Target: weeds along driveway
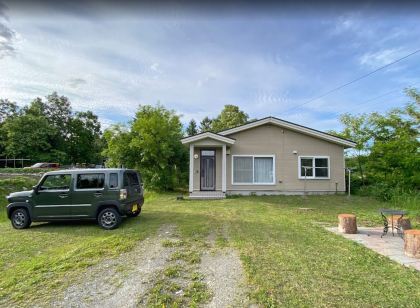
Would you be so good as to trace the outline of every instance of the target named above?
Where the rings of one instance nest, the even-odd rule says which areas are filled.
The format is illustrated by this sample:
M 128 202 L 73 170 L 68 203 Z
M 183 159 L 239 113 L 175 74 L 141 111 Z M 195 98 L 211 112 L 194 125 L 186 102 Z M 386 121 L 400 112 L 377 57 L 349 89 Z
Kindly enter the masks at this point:
M 200 304 L 209 307 L 229 307 L 246 302 L 246 295 L 244 287 L 244 278 L 240 260 L 235 250 L 225 247 L 221 249 L 215 247 L 214 241 L 208 241 L 201 243 L 192 243 L 180 238 L 174 225 L 164 225 L 159 229 L 157 234 L 142 241 L 130 251 L 122 254 L 118 257 L 102 261 L 86 270 L 80 279 L 65 290 L 63 294 L 57 298 L 53 298 L 48 307 L 109 307 L 194 306 Z
M 95 272 L 95 266 L 101 267 L 105 260 L 123 258 L 135 253 L 143 243 L 148 243 L 166 226 L 175 226 L 175 237 L 161 240 L 156 252 L 170 257 L 163 266 L 157 265 L 144 291 L 144 295 L 136 298 L 136 306 L 160 306 L 164 303 L 177 303 L 181 305 L 212 305 L 218 290 L 212 288 L 212 277 L 217 277 L 220 261 L 240 258 L 244 287 L 238 291 L 239 297 L 262 306 L 365 306 L 414 307 L 420 300 L 420 274 L 416 271 L 408 269 L 357 244 L 326 231 L 322 225 L 335 225 L 338 213 L 348 212 L 357 214 L 359 224 L 367 226 L 380 225 L 381 221 L 376 209 L 387 206 L 367 198 L 348 198 L 340 196 L 311 196 L 305 199 L 298 197 L 251 197 L 209 201 L 175 201 L 175 195 L 165 194 L 148 194 L 143 212 L 138 218 L 125 220 L 120 228 L 111 232 L 103 231 L 93 224 L 72 224 L 68 225 L 40 224 L 26 231 L 11 230 L 8 222 L 0 222 L 0 264 L 2 272 L 0 279 L 0 303 L 4 306 L 30 306 L 34 303 L 42 304 L 61 303 L 64 297 L 72 298 L 72 288 L 90 271 Z M 213 272 L 205 272 L 207 259 L 213 256 Z M 124 285 L 125 279 L 117 280 L 115 295 Z M 231 275 L 235 281 L 242 280 L 228 271 L 222 280 Z M 300 207 L 312 207 L 313 211 L 299 211 Z M 130 280 L 130 270 L 120 272 Z M 225 248 L 229 252 L 224 260 L 222 252 Z M 414 224 L 418 223 L 418 217 L 413 217 Z M 209 234 L 214 237 L 209 244 Z

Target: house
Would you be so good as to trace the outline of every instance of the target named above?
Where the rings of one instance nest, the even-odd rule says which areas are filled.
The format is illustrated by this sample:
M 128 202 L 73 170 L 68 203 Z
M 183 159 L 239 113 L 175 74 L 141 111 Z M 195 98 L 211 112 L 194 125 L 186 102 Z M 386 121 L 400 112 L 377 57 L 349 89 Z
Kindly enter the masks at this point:
M 315 194 L 343 193 L 346 189 L 344 149 L 354 147 L 354 142 L 313 129 L 273 117 L 267 117 L 241 126 L 225 130 L 218 133 L 206 132 L 181 139 L 182 143 L 189 146 L 189 189 L 190 197 L 199 199 L 224 198 L 226 194 Z

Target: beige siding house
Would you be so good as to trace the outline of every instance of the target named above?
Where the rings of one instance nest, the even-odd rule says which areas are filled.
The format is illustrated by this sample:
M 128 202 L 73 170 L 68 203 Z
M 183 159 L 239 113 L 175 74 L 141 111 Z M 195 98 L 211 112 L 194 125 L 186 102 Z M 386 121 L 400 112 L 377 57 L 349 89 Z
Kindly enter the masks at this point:
M 322 132 L 272 117 L 269 117 L 217 133 L 206 132 L 182 139 L 182 143 L 189 146 L 190 153 L 189 188 L 190 198 L 224 198 L 226 194 L 319 194 L 340 193 L 345 191 L 345 170 L 344 149 L 356 146 L 354 142 Z

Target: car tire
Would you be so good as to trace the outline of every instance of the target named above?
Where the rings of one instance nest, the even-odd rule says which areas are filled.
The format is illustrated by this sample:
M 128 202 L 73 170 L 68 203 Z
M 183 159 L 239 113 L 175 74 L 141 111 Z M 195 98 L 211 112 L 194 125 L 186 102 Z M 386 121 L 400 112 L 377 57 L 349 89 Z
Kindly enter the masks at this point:
M 103 229 L 110 230 L 117 228 L 120 224 L 122 219 L 121 216 L 117 210 L 113 208 L 109 207 L 102 210 L 100 212 L 97 218 L 98 223 Z
M 13 228 L 18 229 L 25 229 L 29 227 L 31 223 L 31 219 L 27 210 L 23 208 L 19 208 L 15 210 L 14 210 L 11 215 L 10 217 Z
M 127 213 L 127 217 L 137 217 L 141 212 L 141 206 L 140 209 L 135 212 L 129 212 Z

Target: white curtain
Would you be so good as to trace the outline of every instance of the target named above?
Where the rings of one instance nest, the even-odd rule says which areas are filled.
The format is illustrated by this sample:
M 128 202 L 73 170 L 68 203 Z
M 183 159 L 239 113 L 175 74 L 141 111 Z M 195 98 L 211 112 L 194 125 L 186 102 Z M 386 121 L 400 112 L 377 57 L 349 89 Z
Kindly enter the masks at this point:
M 271 157 L 255 157 L 254 160 L 254 183 L 272 183 L 273 181 L 273 158 Z
M 252 165 L 253 167 L 252 157 L 234 157 L 233 160 L 233 169 L 234 183 L 252 183 L 253 181 L 253 172 Z

